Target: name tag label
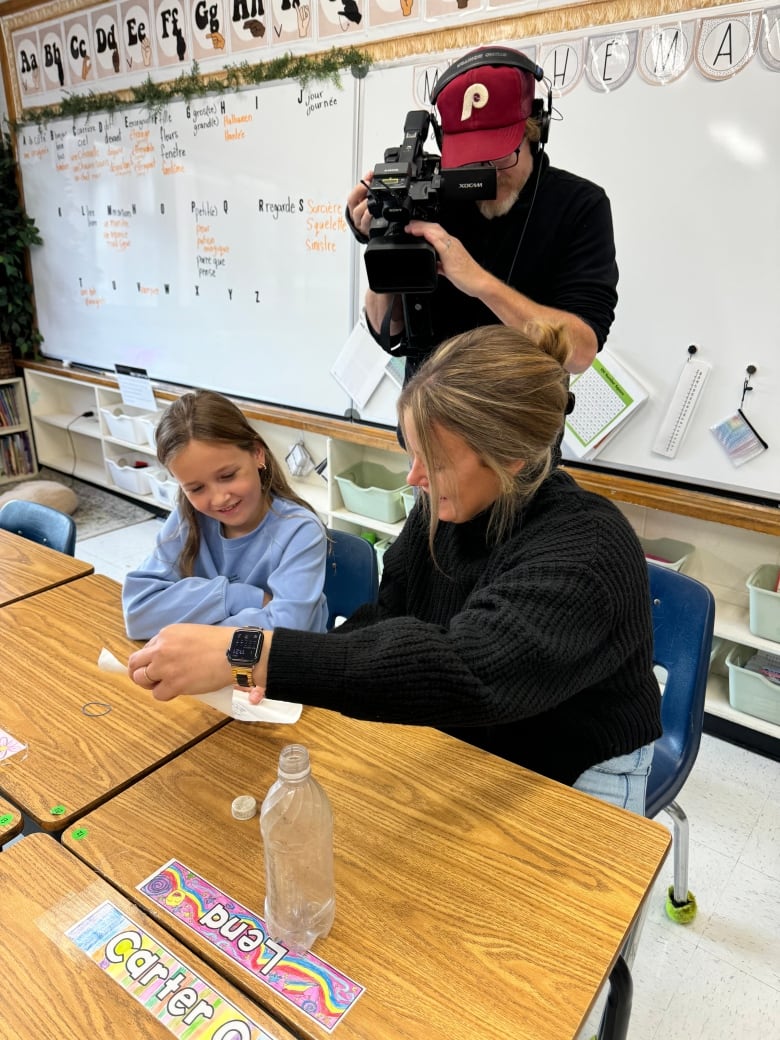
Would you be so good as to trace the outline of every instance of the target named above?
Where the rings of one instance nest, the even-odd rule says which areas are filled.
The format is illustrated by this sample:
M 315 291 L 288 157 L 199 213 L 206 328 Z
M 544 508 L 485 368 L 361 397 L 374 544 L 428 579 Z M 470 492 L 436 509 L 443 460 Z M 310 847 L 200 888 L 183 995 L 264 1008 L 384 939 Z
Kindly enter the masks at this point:
M 189 1040 L 274 1040 L 271 1036 L 207 983 L 113 904 L 105 901 L 65 932 L 68 938 L 175 1036 Z
M 138 890 L 202 938 L 242 967 L 257 979 L 274 990 L 323 1028 L 331 1032 L 364 991 L 363 987 L 311 952 L 303 954 L 292 953 L 282 944 L 268 937 L 264 920 L 234 900 L 178 861 L 172 859 L 138 886 Z

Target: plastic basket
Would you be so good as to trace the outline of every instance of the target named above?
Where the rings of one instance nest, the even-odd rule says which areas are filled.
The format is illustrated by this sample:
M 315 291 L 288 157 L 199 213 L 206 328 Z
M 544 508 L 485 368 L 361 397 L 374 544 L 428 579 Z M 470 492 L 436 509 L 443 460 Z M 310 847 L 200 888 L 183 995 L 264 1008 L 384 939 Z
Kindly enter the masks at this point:
M 380 540 L 375 543 L 374 548 L 377 558 L 378 572 L 380 579 L 383 571 L 384 561 L 384 554 L 388 547 L 393 544 L 394 539 L 388 537 Z
M 152 413 L 148 413 L 135 417 L 135 421 L 136 427 L 144 439 L 138 442 L 147 444 L 154 449 L 156 445 L 155 439 L 157 426 L 163 413 L 162 411 Z
M 109 469 L 113 482 L 122 489 L 141 495 L 149 495 L 151 491 L 150 475 L 154 471 L 148 467 L 148 460 L 142 456 L 128 455 L 118 459 L 106 459 L 106 463 Z M 135 462 L 142 462 L 146 465 L 141 468 L 135 468 Z
M 692 544 L 668 538 L 648 539 L 640 536 L 640 541 L 646 558 L 654 563 L 671 570 L 680 571 L 684 563 L 695 548 Z
M 176 503 L 176 499 L 179 488 L 178 483 L 172 479 L 166 471 L 160 470 L 149 472 L 149 481 L 151 493 L 154 499 L 161 505 L 169 509 L 173 509 Z
M 126 412 L 119 406 L 111 408 L 103 406 L 100 410 L 111 436 L 127 443 L 154 446 L 152 419 L 158 413 Z
M 770 640 L 780 642 L 780 593 L 776 591 L 780 569 L 776 564 L 765 564 L 756 568 L 746 581 L 749 592 L 749 627 L 753 634 Z
M 346 508 L 355 513 L 390 523 L 398 522 L 404 515 L 404 505 L 401 495 L 408 487 L 404 479 L 404 474 L 394 473 L 379 464 L 362 461 L 335 476 Z
M 734 646 L 726 657 L 726 663 L 729 674 L 729 700 L 732 707 L 747 714 L 780 726 L 780 686 L 758 673 L 747 669 L 743 666 L 756 650 L 742 646 Z
M 409 516 L 414 506 L 416 499 L 414 490 L 409 489 L 402 492 L 402 499 L 404 506 L 406 516 Z

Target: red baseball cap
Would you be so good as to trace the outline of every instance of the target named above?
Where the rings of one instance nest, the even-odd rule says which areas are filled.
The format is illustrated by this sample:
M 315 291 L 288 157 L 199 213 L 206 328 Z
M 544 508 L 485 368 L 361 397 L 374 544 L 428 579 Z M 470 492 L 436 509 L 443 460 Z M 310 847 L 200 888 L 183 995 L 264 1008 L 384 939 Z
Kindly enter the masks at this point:
M 457 76 L 442 89 L 436 100 L 442 132 L 442 167 L 449 168 L 499 159 L 513 152 L 522 142 L 526 121 L 531 113 L 536 84 L 532 74 L 508 65 L 484 65 L 476 66 Z

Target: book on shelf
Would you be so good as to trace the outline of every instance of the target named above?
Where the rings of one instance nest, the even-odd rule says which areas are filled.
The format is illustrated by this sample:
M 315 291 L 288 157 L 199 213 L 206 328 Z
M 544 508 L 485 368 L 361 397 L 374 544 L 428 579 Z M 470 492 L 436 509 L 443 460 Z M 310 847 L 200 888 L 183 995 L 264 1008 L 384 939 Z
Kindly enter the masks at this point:
M 0 388 L 0 426 L 14 426 L 21 425 L 21 419 L 17 403 L 16 394 L 14 387 L 5 386 Z
M 26 433 L 16 433 L 3 436 L 0 440 L 0 476 L 10 477 L 27 475 L 34 472 L 30 442 Z
M 586 371 L 571 377 L 571 389 L 575 397 L 574 409 L 566 419 L 563 438 L 564 456 L 584 461 L 594 458 L 607 444 L 613 436 L 647 399 L 648 393 L 639 381 L 616 356 L 605 349 L 600 352 Z

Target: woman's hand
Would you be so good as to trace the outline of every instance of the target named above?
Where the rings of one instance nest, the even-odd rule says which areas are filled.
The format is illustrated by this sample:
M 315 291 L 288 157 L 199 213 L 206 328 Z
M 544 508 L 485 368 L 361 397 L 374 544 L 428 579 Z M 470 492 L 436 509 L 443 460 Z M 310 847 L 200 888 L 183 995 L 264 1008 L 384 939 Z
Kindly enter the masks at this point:
M 178 624 L 165 627 L 142 648 L 131 655 L 128 664 L 128 672 L 133 681 L 144 689 L 151 691 L 155 699 L 166 701 L 183 694 L 204 694 L 232 684 L 232 674 L 226 656 L 235 628 L 190 624 Z

